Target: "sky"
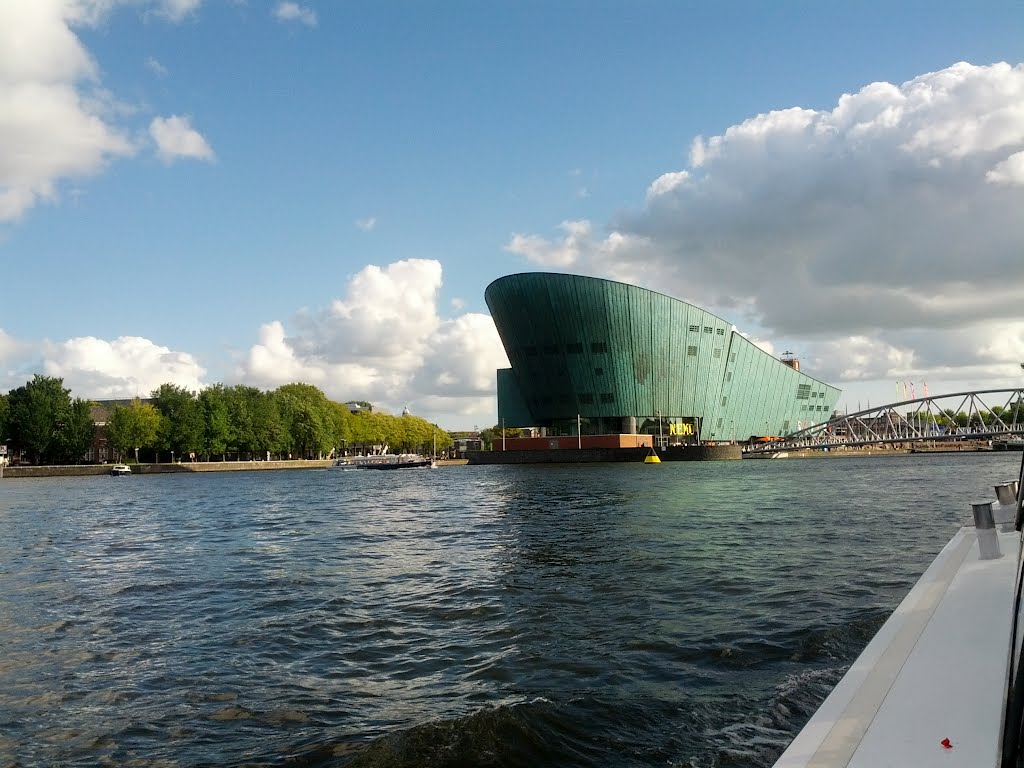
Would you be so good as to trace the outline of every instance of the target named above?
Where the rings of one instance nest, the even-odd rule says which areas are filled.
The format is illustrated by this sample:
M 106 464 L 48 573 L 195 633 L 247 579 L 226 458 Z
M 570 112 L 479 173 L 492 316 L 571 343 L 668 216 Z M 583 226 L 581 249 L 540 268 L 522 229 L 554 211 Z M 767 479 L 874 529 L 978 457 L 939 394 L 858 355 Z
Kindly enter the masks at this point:
M 297 380 L 317 385 L 333 400 L 368 400 L 396 414 L 404 408 L 452 430 L 496 424 L 495 371 L 508 362 L 482 297 L 492 279 L 522 271 L 561 271 L 622 280 L 671 295 L 715 312 L 771 354 L 795 353 L 807 373 L 842 389 L 838 408 L 851 411 L 908 397 L 1024 384 L 1024 2 L 687 2 L 580 0 L 461 2 L 303 0 L 0 0 L 0 393 L 21 385 L 36 373 L 62 377 L 74 395 L 90 399 L 144 396 L 165 381 L 196 389 L 218 382 L 272 388 Z

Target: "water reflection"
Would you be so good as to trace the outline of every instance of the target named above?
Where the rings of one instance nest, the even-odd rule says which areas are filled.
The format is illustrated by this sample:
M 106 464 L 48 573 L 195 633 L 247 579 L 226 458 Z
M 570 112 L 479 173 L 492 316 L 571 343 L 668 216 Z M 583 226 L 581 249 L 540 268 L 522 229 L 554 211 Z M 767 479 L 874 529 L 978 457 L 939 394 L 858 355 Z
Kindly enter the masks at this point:
M 766 765 L 969 510 L 969 501 L 1015 472 L 1013 456 L 902 459 L 551 467 L 476 467 L 406 473 L 308 472 L 138 477 L 124 484 L 104 478 L 0 483 L 0 764 L 279 764 L 293 757 L 308 765 L 560 764 L 581 765 L 715 764 Z M 917 503 L 922 486 L 931 490 L 932 505 Z

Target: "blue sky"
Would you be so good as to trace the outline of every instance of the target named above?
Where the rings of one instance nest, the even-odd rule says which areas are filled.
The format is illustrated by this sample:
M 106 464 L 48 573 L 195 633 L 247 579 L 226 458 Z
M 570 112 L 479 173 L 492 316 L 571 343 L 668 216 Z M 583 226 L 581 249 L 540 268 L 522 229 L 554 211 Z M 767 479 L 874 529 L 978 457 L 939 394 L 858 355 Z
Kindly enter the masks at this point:
M 495 423 L 494 369 L 505 361 L 482 299 L 485 286 L 500 275 L 532 269 L 559 269 L 627 280 L 695 302 L 732 321 L 770 351 L 796 350 L 808 372 L 844 389 L 841 406 L 891 401 L 898 381 L 928 382 L 932 395 L 965 387 L 1016 385 L 1024 349 L 1024 229 L 1012 212 L 1024 210 L 1024 3 L 730 3 L 606 2 L 370 3 L 203 0 L 7 0 L 0 16 L 0 391 L 20 385 L 36 371 L 63 376 L 76 395 L 95 398 L 144 394 L 164 380 L 196 387 L 219 381 L 270 387 L 296 379 L 314 382 L 336 399 L 366 398 L 397 411 L 405 406 L 452 429 Z M 855 95 L 860 130 L 839 109 L 844 94 Z

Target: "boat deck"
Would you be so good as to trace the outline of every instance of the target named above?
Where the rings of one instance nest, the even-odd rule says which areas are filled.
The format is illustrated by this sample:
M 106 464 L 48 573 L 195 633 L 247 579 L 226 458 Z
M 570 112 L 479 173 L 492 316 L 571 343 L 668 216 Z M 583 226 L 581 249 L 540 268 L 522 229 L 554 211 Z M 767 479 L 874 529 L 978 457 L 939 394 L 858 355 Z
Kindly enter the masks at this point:
M 977 533 L 973 527 L 962 528 L 944 548 L 776 764 L 775 768 L 850 767 L 867 768 L 930 766 L 974 768 L 999 765 L 1012 644 L 1016 581 L 1021 545 L 1020 531 L 997 532 L 1002 557 L 981 560 Z

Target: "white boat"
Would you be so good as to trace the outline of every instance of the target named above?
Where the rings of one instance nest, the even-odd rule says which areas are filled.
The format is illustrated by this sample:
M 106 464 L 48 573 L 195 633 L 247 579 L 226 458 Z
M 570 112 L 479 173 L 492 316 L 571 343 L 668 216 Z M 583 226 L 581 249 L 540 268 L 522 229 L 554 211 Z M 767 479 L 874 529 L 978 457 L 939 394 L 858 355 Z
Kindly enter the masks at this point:
M 131 468 L 127 465 L 121 464 L 111 465 L 110 472 L 111 476 L 123 476 L 131 474 Z
M 1024 484 L 1024 465 L 1021 480 L 996 486 L 996 500 L 972 504 L 975 525 L 961 528 L 940 553 L 776 763 L 774 768 L 863 767 L 1015 768 L 1021 764 L 1021 728 L 1024 709 L 1024 676 L 1021 672 L 1021 575 L 1020 486 Z

